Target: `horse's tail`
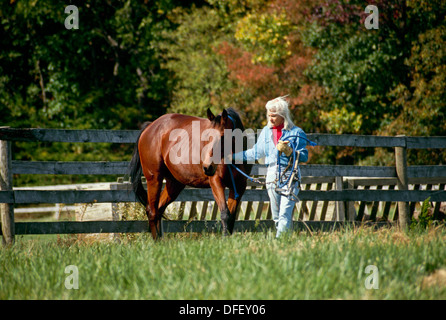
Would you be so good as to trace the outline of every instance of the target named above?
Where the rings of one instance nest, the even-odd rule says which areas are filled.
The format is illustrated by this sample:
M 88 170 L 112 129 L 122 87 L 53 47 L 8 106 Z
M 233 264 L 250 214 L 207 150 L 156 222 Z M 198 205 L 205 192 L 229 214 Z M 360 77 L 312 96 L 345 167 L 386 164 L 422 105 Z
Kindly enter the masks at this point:
M 142 133 L 147 127 L 150 123 L 149 121 L 148 123 L 144 123 L 143 127 L 138 138 L 134 149 L 133 156 L 128 169 L 132 185 L 132 188 L 139 202 L 145 206 L 146 208 L 148 201 L 147 193 L 143 186 L 141 177 L 142 175 L 142 168 L 140 158 L 138 145 L 140 137 Z

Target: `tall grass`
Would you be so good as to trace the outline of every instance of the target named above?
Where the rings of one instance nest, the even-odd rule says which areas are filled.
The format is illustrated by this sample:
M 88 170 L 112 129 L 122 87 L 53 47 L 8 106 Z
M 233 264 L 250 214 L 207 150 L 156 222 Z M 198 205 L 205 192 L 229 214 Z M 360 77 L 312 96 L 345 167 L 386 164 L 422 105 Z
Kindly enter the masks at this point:
M 439 270 L 446 269 L 446 231 L 442 228 L 406 234 L 387 229 L 378 231 L 360 228 L 328 233 L 294 233 L 277 241 L 271 232 L 238 234 L 225 238 L 218 234 L 196 235 L 192 234 L 168 235 L 161 241 L 155 243 L 144 233 L 131 240 L 125 238 L 120 242 L 84 242 L 69 238 L 57 241 L 19 238 L 14 247 L 0 249 L 0 299 L 446 299 L 446 287 L 440 280 L 427 283 L 423 280 Z M 77 266 L 79 273 L 79 289 L 67 289 L 64 282 L 70 274 L 64 273 L 67 265 Z M 367 265 L 375 265 L 378 269 L 379 289 L 367 289 L 364 283 L 369 274 L 364 273 Z

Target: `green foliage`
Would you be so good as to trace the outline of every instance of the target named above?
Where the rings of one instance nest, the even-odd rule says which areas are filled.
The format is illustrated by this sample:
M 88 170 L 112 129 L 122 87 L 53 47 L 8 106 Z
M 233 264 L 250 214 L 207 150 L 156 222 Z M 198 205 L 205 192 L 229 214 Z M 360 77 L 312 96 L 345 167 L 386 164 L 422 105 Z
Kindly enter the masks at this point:
M 3 26 L 7 34 L 2 39 L 1 70 L 4 75 L 1 84 L 2 90 L 0 100 L 3 107 L 2 112 L 9 118 L 5 123 L 23 127 L 86 128 L 137 128 L 135 118 L 139 117 L 141 122 L 162 113 L 167 94 L 165 83 L 168 75 L 160 69 L 157 49 L 152 44 L 157 41 L 161 29 L 169 27 L 168 21 L 161 18 L 156 10 L 145 5 L 141 5 L 134 1 L 116 1 L 99 7 L 93 2 L 87 2 L 79 6 L 80 29 L 66 30 L 63 23 L 67 15 L 64 12 L 65 6 L 55 1 L 36 2 L 16 1 L 11 5 L 3 3 L 1 11 Z
M 193 7 L 188 10 L 179 8 L 171 13 L 171 19 L 179 26 L 173 31 L 164 31 L 165 41 L 160 44 L 164 52 L 165 67 L 174 76 L 170 79 L 172 84 L 172 90 L 171 105 L 167 111 L 201 116 L 205 116 L 207 108 L 211 107 L 215 113 L 220 113 L 223 107 L 230 107 L 221 98 L 224 92 L 232 85 L 227 78 L 227 70 L 220 56 L 216 54 L 215 49 L 225 36 L 221 29 L 221 20 L 214 9 L 207 7 L 199 8 Z
M 112 0 L 100 5 L 93 0 L 71 2 L 79 8 L 79 29 L 67 30 L 64 26 L 66 4 L 53 0 L 16 0 L 1 2 L 0 10 L 0 103 L 1 125 L 26 128 L 31 127 L 78 129 L 137 129 L 143 122 L 155 119 L 168 111 L 204 116 L 208 106 L 217 114 L 225 107 L 233 107 L 241 111 L 246 126 L 254 129 L 263 127 L 266 123 L 264 107 L 267 101 L 278 96 L 289 94 L 292 114 L 296 123 L 307 132 L 434 136 L 446 134 L 446 66 L 446 1 L 374 1 L 379 9 L 379 30 L 364 28 L 365 2 L 357 0 L 187 0 L 156 0 L 152 1 Z M 44 144 L 15 143 L 14 160 L 121 160 L 130 158 L 131 146 L 110 145 Z M 310 161 L 322 163 L 356 163 L 390 165 L 393 160 L 392 150 L 376 149 L 320 148 Z M 446 151 L 409 150 L 409 164 L 436 164 L 444 162 Z
M 304 71 L 311 59 L 312 52 L 304 47 L 299 35 L 306 19 L 295 19 L 312 6 L 305 1 L 244 1 L 244 6 L 235 7 L 232 1 L 216 6 L 219 14 L 227 25 L 232 25 L 232 29 L 225 28 L 232 37 L 228 37 L 219 47 L 218 53 L 223 57 L 229 73 L 229 77 L 234 83 L 230 90 L 224 93 L 225 101 L 231 101 L 234 106 L 241 108 L 244 113 L 247 126 L 254 128 L 262 128 L 266 123 L 264 107 L 267 101 L 278 96 L 290 94 L 292 112 L 297 124 L 307 131 L 314 132 L 314 128 L 321 124 L 317 115 L 317 103 L 312 99 L 323 95 L 318 85 L 313 83 L 304 75 Z
M 418 216 L 418 219 L 412 218 L 412 222 L 410 226 L 410 229 L 415 230 L 424 230 L 431 226 L 432 226 L 433 222 L 434 222 L 433 217 L 430 211 L 430 197 L 428 197 L 428 198 L 424 200 L 420 209 L 420 212 Z
M 444 119 L 446 112 L 446 90 L 444 85 L 446 81 L 446 23 L 418 35 L 418 38 L 412 42 L 411 54 L 409 58 L 405 60 L 405 65 L 411 70 L 409 80 L 409 85 L 401 84 L 394 89 L 390 94 L 394 99 L 394 104 L 403 110 L 394 124 L 402 126 L 402 122 L 406 123 L 406 127 L 404 127 L 404 133 L 410 135 L 440 135 L 446 133 L 446 126 L 445 122 L 438 123 L 438 125 L 432 126 L 438 118 Z M 389 131 L 394 132 L 395 129 Z
M 400 65 L 403 52 L 399 46 L 396 35 L 385 35 L 386 30 L 367 30 L 362 28 L 357 24 L 352 26 L 339 24 L 331 24 L 323 28 L 313 23 L 304 36 L 305 43 L 311 46 L 315 46 L 319 49 L 314 59 L 311 67 L 306 70 L 307 75 L 328 89 L 328 93 L 332 96 L 331 104 L 323 107 L 329 109 L 325 112 L 333 113 L 333 116 L 325 120 L 332 123 L 330 132 L 337 133 L 352 133 L 375 134 L 382 124 L 382 119 L 385 114 L 394 112 L 388 102 L 387 96 L 388 90 L 398 83 Z M 342 113 L 350 115 L 346 118 L 337 119 L 335 110 L 346 110 Z M 349 121 L 359 122 L 355 115 L 361 115 L 361 121 L 360 126 L 349 126 Z
M 446 73 L 444 60 L 445 22 L 446 7 L 444 1 L 421 1 L 376 2 L 379 11 L 379 29 L 366 30 L 363 25 L 365 17 L 363 1 L 322 1 L 321 6 L 316 5 L 307 28 L 302 33 L 302 38 L 305 44 L 318 50 L 310 66 L 305 72 L 307 76 L 325 88 L 330 98 L 321 105 L 321 119 L 326 131 L 336 133 L 351 133 L 393 135 L 399 134 L 428 136 L 433 135 L 444 135 L 446 131 L 444 86 Z M 444 152 L 436 153 L 429 151 L 414 151 L 409 153 L 409 160 L 411 164 L 441 163 L 445 157 Z M 357 161 L 365 161 L 373 165 L 382 162 L 383 154 L 381 149 L 380 154 L 361 153 L 351 154 Z M 343 156 L 339 154 L 335 157 L 339 159 Z M 384 158 L 392 158 L 386 154 Z
M 350 112 L 344 107 L 336 108 L 331 111 L 321 111 L 321 118 L 322 122 L 324 122 L 326 127 L 330 132 L 334 132 L 340 134 L 344 132 L 352 133 L 356 133 L 360 132 L 362 121 L 362 114 L 357 115 L 354 111 Z
M 75 129 L 137 129 L 141 123 L 154 119 L 165 113 L 170 103 L 170 72 L 162 67 L 163 58 L 158 44 L 162 39 L 164 31 L 175 28 L 165 13 L 179 5 L 178 1 L 158 1 L 154 4 L 128 0 L 124 1 L 115 0 L 99 5 L 93 1 L 74 3 L 79 9 L 79 29 L 66 29 L 64 25 L 66 4 L 51 0 L 37 1 L 17 0 L 0 4 L 0 18 L 3 31 L 0 41 L 0 111 L 3 125 L 26 128 L 33 127 Z M 132 147 L 106 144 L 36 144 L 15 143 L 14 148 L 14 159 L 39 160 L 118 160 L 130 157 Z M 18 177 L 18 184 L 22 178 L 31 181 L 24 177 Z M 187 7 L 190 2 L 182 3 Z M 86 177 L 78 177 L 81 181 Z
M 248 51 L 254 52 L 253 63 L 260 63 L 264 62 L 268 65 L 274 65 L 282 62 L 288 57 L 293 53 L 289 50 L 290 42 L 287 37 L 291 30 L 291 24 L 286 18 L 285 13 L 275 13 L 271 14 L 267 13 L 250 13 L 238 22 L 237 29 L 235 33 L 235 39 L 243 44 Z

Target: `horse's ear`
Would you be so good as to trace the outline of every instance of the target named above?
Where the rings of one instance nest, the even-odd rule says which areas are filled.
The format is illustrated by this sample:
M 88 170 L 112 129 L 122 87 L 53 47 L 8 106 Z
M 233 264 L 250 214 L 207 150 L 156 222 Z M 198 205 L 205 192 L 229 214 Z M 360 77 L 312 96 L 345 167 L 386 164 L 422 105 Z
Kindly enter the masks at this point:
M 221 114 L 221 124 L 224 124 L 228 119 L 228 114 L 226 110 L 227 109 L 223 109 L 222 113 Z
M 212 121 L 216 118 L 215 117 L 211 110 L 210 109 L 209 107 L 207 110 L 207 116 L 210 121 Z

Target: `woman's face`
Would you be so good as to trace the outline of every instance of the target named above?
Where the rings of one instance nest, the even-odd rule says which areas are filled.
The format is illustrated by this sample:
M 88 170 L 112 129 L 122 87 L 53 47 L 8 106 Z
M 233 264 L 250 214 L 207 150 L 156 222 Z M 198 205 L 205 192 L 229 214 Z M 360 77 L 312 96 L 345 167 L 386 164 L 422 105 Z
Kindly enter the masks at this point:
M 268 112 L 268 114 L 267 114 L 269 122 L 274 126 L 278 126 L 284 123 L 284 118 L 281 116 L 275 113 L 272 113 Z

